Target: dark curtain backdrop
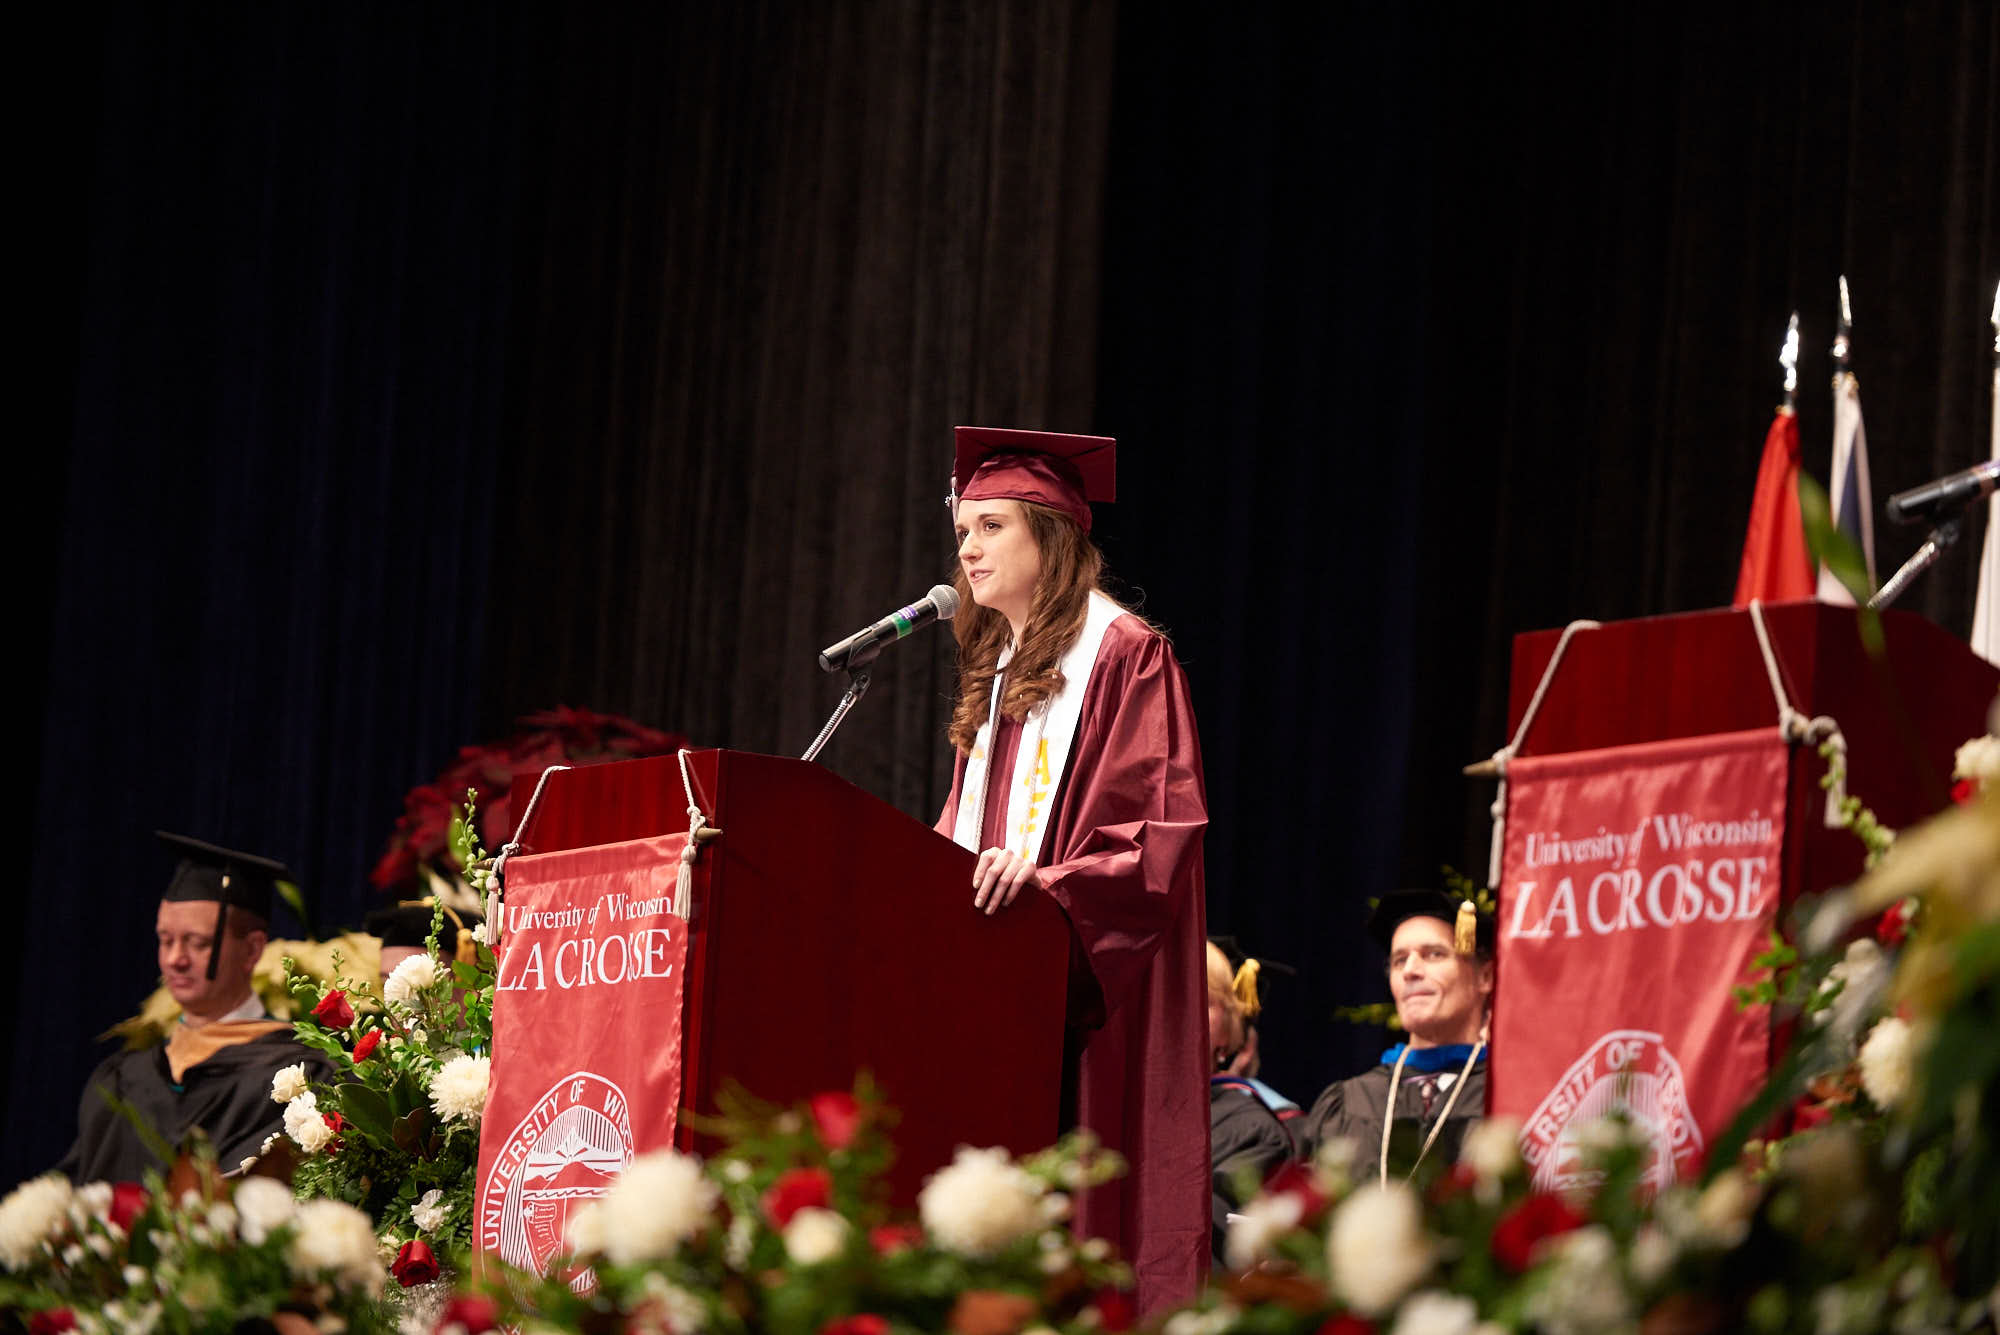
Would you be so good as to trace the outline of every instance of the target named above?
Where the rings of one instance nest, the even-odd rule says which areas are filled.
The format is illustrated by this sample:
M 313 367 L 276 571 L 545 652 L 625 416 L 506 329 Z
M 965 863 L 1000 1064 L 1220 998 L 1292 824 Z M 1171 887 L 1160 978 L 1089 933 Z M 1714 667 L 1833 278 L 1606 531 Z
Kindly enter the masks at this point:
M 1571 18 L 1381 7 L 974 4 L 347 8 L 333 14 L 114 4 L 72 22 L 43 251 L 63 296 L 44 328 L 73 342 L 38 388 L 59 421 L 25 539 L 47 586 L 22 612 L 47 646 L 28 884 L 8 934 L 25 1022 L 9 1026 L 6 1177 L 19 1178 L 60 1153 L 93 1033 L 129 1010 L 151 979 L 147 926 L 164 868 L 143 832 L 173 826 L 291 859 L 329 918 L 352 919 L 403 789 L 522 712 L 559 701 L 628 713 L 712 743 L 795 753 L 838 695 L 813 652 L 944 575 L 948 428 L 959 421 L 1109 431 L 1122 437 L 1121 501 L 1098 514 L 1113 570 L 1177 643 L 1195 688 L 1209 773 L 1211 926 L 1299 968 L 1269 1013 L 1269 1075 L 1300 1100 L 1365 1061 L 1377 1037 L 1331 1023 L 1333 1006 L 1386 994 L 1358 927 L 1369 895 L 1484 861 L 1486 791 L 1457 773 L 1503 741 L 1507 643 L 1520 629 L 1713 605 L 1729 598 L 1787 312 L 1804 321 L 1800 414 L 1809 468 L 1825 473 L 1834 279 L 1849 274 L 1877 498 L 1982 456 L 1993 284 L 2000 26 L 1982 3 L 1619 10 Z M 938 632 L 898 650 L 827 756 L 836 770 L 920 816 L 941 800 L 949 646 Z M 1905 604 L 1965 632 L 1978 530 Z M 1920 535 L 1884 529 L 1877 554 L 1886 574 Z

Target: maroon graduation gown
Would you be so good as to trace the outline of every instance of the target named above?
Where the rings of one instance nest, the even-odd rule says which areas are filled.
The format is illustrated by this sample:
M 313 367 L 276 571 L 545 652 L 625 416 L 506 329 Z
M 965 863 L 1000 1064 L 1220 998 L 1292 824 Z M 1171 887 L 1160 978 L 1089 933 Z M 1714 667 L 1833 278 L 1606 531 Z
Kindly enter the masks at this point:
M 1206 1266 L 1211 1237 L 1203 852 L 1206 806 L 1198 739 L 1187 683 L 1165 640 L 1133 615 L 1123 615 L 1108 626 L 1082 702 L 1078 729 L 1042 846 L 1039 875 L 1045 890 L 1066 912 L 1074 931 L 1070 1023 L 1076 1120 L 1130 1160 L 1130 1174 L 1079 1199 L 1076 1231 L 1114 1242 L 1134 1268 L 1141 1314 L 1193 1297 Z M 1022 727 L 1000 715 L 992 741 L 982 847 L 1005 846 L 1006 802 Z M 962 791 L 966 757 L 960 753 L 940 830 L 950 836 Z

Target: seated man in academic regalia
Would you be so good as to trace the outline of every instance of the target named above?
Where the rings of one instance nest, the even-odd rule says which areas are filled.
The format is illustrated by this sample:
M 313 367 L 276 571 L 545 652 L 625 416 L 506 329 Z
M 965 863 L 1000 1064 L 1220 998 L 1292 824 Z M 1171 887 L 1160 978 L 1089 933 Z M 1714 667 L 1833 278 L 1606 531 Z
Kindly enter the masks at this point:
M 161 832 L 161 840 L 182 856 L 155 917 L 158 958 L 164 984 L 183 1012 L 165 1043 L 114 1055 L 96 1067 L 79 1100 L 77 1139 L 57 1168 L 76 1182 L 137 1180 L 147 1168 L 165 1168 L 136 1128 L 104 1098 L 105 1091 L 127 1104 L 170 1146 L 178 1147 L 196 1127 L 208 1134 L 224 1172 L 234 1172 L 271 1134 L 282 1131 L 282 1106 L 271 1097 L 273 1075 L 283 1067 L 304 1062 L 309 1078 L 321 1078 L 329 1068 L 321 1057 L 295 1042 L 291 1024 L 269 1018 L 251 988 L 252 972 L 266 944 L 274 885 L 287 871 L 277 862 Z
M 1213 1073 L 1210 1078 L 1210 1153 L 1212 1169 L 1212 1264 L 1223 1267 L 1229 1214 L 1239 1209 L 1277 1170 L 1292 1160 L 1297 1149 L 1285 1123 L 1299 1115 L 1298 1107 L 1255 1078 L 1257 1063 L 1253 1020 L 1262 1008 L 1257 983 L 1261 961 L 1250 960 L 1234 967 L 1216 940 L 1207 943 L 1208 1029 Z
M 1455 1160 L 1466 1132 L 1483 1117 L 1487 1077 L 1487 1024 L 1495 977 L 1495 925 L 1490 914 L 1440 891 L 1404 890 L 1384 896 L 1369 919 L 1369 932 L 1388 954 L 1391 992 L 1407 1039 L 1385 1051 L 1376 1067 L 1326 1088 L 1303 1121 L 1303 1137 L 1308 1154 L 1337 1136 L 1352 1143 L 1355 1178 L 1366 1181 L 1405 1176 L 1428 1157 L 1447 1165 Z
M 370 911 L 363 920 L 362 931 L 379 939 L 379 980 L 384 985 L 402 962 L 428 950 L 435 916 L 435 898 L 425 897 Z M 435 953 L 446 965 L 454 961 L 472 962 L 476 956 L 473 931 L 485 921 L 480 913 L 454 909 L 449 902 L 444 907 Z

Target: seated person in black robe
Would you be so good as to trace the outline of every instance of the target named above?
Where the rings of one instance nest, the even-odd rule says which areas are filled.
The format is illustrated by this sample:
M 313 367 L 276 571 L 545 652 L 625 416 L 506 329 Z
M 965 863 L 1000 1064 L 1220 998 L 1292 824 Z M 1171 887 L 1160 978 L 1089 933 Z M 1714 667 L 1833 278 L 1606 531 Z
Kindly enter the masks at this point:
M 1302 1133 L 1308 1155 L 1337 1136 L 1352 1143 L 1354 1178 L 1363 1181 L 1405 1176 L 1429 1156 L 1446 1165 L 1455 1160 L 1466 1132 L 1483 1117 L 1486 1094 L 1487 1021 L 1494 984 L 1494 924 L 1491 916 L 1441 891 L 1408 890 L 1385 895 L 1370 918 L 1369 931 L 1388 953 L 1390 987 L 1407 1040 L 1386 1050 L 1377 1067 L 1326 1088 L 1304 1120 Z
M 1254 1079 L 1255 1057 L 1249 1042 L 1256 998 L 1254 969 L 1247 972 L 1248 986 L 1238 987 L 1238 976 L 1221 949 L 1212 941 L 1207 944 L 1208 1026 L 1213 1070 L 1210 1093 L 1212 1185 L 1212 1243 L 1215 1266 L 1222 1267 L 1228 1213 L 1239 1208 L 1271 1174 L 1295 1155 L 1294 1142 L 1265 1088 Z
M 364 917 L 362 930 L 379 940 L 379 983 L 384 986 L 398 965 L 407 959 L 429 951 L 435 914 L 436 897 L 423 897 L 372 911 Z M 479 912 L 456 909 L 449 903 L 444 906 L 436 953 L 441 960 L 472 963 L 477 959 L 473 930 L 485 921 Z
M 271 1098 L 272 1077 L 283 1067 L 304 1062 L 309 1080 L 322 1078 L 329 1069 L 324 1059 L 294 1041 L 291 1023 L 270 1019 L 252 991 L 251 975 L 266 944 L 274 882 L 286 872 L 281 864 L 162 832 L 161 839 L 182 855 L 156 916 L 157 951 L 163 982 L 183 1012 L 166 1043 L 111 1055 L 94 1070 L 79 1099 L 77 1138 L 57 1168 L 76 1182 L 138 1180 L 147 1168 L 165 1168 L 134 1126 L 102 1096 L 105 1090 L 131 1106 L 167 1144 L 177 1148 L 197 1126 L 206 1133 L 226 1174 L 257 1154 L 268 1136 L 282 1131 L 283 1107 Z

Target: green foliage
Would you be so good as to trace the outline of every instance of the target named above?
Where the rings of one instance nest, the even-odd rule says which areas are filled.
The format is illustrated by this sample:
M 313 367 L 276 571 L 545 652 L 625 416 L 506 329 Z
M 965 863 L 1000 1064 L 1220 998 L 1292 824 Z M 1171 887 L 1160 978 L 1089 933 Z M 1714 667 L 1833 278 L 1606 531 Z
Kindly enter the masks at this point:
M 1813 478 L 1801 470 L 1798 480 L 1799 502 L 1806 541 L 1813 559 L 1832 573 L 1854 599 L 1858 611 L 1858 627 L 1862 642 L 1872 656 L 1880 658 L 1886 648 L 1879 613 L 1866 605 L 1876 591 L 1862 550 L 1833 520 L 1827 491 Z

